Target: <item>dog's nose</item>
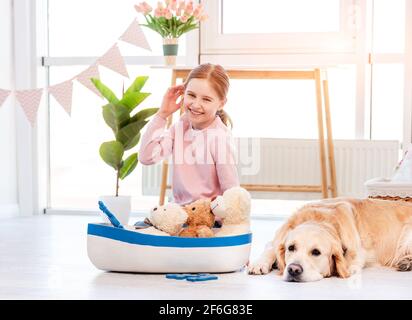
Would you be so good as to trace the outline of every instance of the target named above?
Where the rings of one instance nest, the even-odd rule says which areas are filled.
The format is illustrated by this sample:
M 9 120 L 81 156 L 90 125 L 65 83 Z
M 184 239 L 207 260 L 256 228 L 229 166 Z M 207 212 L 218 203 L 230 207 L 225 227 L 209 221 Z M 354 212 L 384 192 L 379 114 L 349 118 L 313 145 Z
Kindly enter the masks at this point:
M 302 275 L 303 270 L 302 266 L 298 264 L 294 263 L 293 263 L 288 266 L 287 270 L 290 276 L 295 277 L 300 275 L 301 273 Z

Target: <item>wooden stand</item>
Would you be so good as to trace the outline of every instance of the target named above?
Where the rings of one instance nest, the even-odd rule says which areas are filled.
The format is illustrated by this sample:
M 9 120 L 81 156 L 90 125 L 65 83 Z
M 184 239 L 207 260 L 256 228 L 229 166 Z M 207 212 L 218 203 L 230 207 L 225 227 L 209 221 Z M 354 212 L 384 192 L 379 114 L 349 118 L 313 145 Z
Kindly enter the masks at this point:
M 266 79 L 311 80 L 315 81 L 317 109 L 319 150 L 321 174 L 321 185 L 282 185 L 270 184 L 266 185 L 248 184 L 242 184 L 241 186 L 250 191 L 290 192 L 321 192 L 323 198 L 329 198 L 329 189 L 332 197 L 337 197 L 336 174 L 331 124 L 328 85 L 328 79 L 321 79 L 321 73 L 320 69 L 301 70 L 270 70 L 227 68 L 226 69 L 230 79 Z M 163 206 L 165 197 L 166 189 L 171 187 L 167 185 L 168 169 L 168 162 L 164 159 L 162 167 L 162 177 L 160 191 L 159 204 Z M 193 68 L 173 68 L 172 75 L 171 85 L 174 86 L 177 79 L 185 79 Z M 326 124 L 327 146 L 330 179 L 330 185 L 328 188 L 326 152 L 324 130 Z M 168 117 L 167 127 L 169 128 L 172 122 L 172 116 Z M 323 87 L 324 109 L 322 101 L 322 83 Z M 323 112 L 325 113 L 325 121 L 324 123 Z

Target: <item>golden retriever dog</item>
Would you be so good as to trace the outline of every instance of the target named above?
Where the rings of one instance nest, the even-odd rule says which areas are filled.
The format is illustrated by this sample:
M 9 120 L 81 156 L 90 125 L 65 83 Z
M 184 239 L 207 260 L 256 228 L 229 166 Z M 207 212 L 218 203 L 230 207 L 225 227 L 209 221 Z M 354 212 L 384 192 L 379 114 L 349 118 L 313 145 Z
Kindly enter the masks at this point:
M 378 265 L 394 268 L 400 271 L 410 271 L 412 267 L 412 204 L 407 202 L 370 199 L 361 200 L 337 198 L 309 204 L 297 210 L 276 233 L 274 239 L 268 243 L 261 257 L 255 262 L 248 265 L 248 273 L 253 274 L 265 274 L 270 272 L 273 267 L 277 267 L 284 280 L 300 282 L 316 281 L 325 277 L 336 276 L 346 278 L 360 272 L 364 267 Z

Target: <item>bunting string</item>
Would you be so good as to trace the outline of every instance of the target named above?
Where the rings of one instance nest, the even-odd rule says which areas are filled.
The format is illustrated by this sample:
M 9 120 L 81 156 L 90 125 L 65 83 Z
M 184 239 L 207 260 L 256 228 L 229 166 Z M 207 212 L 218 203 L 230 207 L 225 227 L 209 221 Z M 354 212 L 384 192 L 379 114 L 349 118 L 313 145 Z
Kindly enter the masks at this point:
M 89 78 L 99 78 L 99 67 L 103 66 L 125 77 L 130 78 L 122 55 L 116 42 L 109 50 L 100 57 L 89 67 L 71 79 L 47 87 L 28 90 L 14 90 L 0 89 L 0 109 L 11 94 L 14 94 L 28 121 L 34 126 L 37 119 L 37 112 L 39 108 L 43 92 L 48 92 L 67 113 L 70 117 L 71 113 L 73 90 L 73 81 L 75 80 L 100 97 L 102 97 Z M 147 50 L 151 51 L 150 46 L 137 20 L 135 18 L 124 33 L 120 36 L 118 40 L 122 41 Z

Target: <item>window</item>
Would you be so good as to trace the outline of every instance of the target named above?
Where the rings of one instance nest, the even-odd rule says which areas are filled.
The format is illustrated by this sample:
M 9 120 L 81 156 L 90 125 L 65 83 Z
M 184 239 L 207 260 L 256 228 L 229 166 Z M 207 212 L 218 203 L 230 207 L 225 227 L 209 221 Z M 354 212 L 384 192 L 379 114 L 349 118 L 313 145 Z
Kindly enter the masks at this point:
M 373 53 L 399 53 L 404 51 L 405 45 L 405 0 L 390 1 L 386 0 L 374 0 L 372 9 L 373 11 L 373 31 L 372 35 Z
M 49 1 L 49 56 L 55 57 L 100 56 L 109 49 L 118 38 L 119 38 L 136 16 L 136 12 L 133 6 L 138 2 L 135 0 L 109 1 L 89 0 L 86 1 L 78 0 L 64 1 Z M 162 44 L 160 35 L 144 27 L 142 27 L 151 48 L 152 52 L 122 42 L 122 54 L 125 56 L 133 56 L 162 55 Z M 185 51 L 185 39 L 183 36 L 179 42 L 179 54 L 183 55 Z
M 370 139 L 391 139 L 402 141 L 404 132 L 403 124 L 404 108 L 404 82 L 405 76 L 404 59 L 403 55 L 405 50 L 405 0 L 396 1 L 378 0 L 374 0 L 372 8 L 373 12 L 372 37 L 371 92 L 371 126 Z
M 284 52 L 354 52 L 354 38 L 357 20 L 355 2 L 344 0 L 314 0 L 310 1 L 300 0 L 285 1 L 277 0 L 266 1 L 262 0 L 254 1 L 247 5 L 235 0 L 204 1 L 206 11 L 210 13 L 210 18 L 201 27 L 202 38 L 201 47 L 202 54 L 228 53 L 241 52 L 246 54 Z
M 318 139 L 317 112 L 314 81 L 296 80 L 231 80 L 231 84 L 226 109 L 234 121 L 233 135 L 241 137 L 293 138 L 310 139 Z M 354 133 L 355 117 L 355 88 L 353 84 L 355 80 L 355 68 L 351 66 L 342 66 L 328 69 L 329 91 L 331 106 L 333 137 L 339 139 L 355 139 Z
M 72 112 L 70 117 L 51 96 L 49 100 L 50 144 L 50 201 L 49 206 L 53 209 L 95 209 L 98 195 L 115 194 L 115 171 L 101 160 L 98 152 L 101 143 L 113 139 L 113 134 L 102 118 L 101 108 L 105 101 L 79 83 L 74 81 L 73 91 Z M 133 7 L 136 2 L 131 0 L 123 1 L 72 0 L 68 1 L 48 1 L 49 20 L 48 22 L 49 56 L 45 59 L 51 85 L 67 80 L 79 74 L 90 66 L 96 58 L 102 56 L 118 39 L 137 15 Z M 170 83 L 170 73 L 165 69 L 149 66 L 164 65 L 162 54 L 162 42 L 160 36 L 147 28 L 141 27 L 152 49 L 151 52 L 118 40 L 119 48 L 127 63 L 133 61 L 127 67 L 130 79 L 125 78 L 103 67 L 99 67 L 100 79 L 119 95 L 123 84 L 126 88 L 138 75 L 148 75 L 149 79 L 143 89 L 153 94 L 140 105 L 145 108 L 159 106 L 163 93 Z M 139 165 L 132 174 L 120 183 L 120 194 L 132 194 L 132 209 L 144 210 L 156 203 L 157 197 L 143 197 L 140 183 L 143 166 Z M 179 52 L 178 63 L 183 63 L 187 55 L 186 36 L 179 38 Z M 136 152 L 135 148 L 131 151 Z
M 403 135 L 403 125 L 402 127 L 404 101 L 403 97 L 404 91 L 404 66 L 401 64 L 378 64 L 373 66 L 372 87 L 372 97 L 371 136 L 372 139 L 389 139 L 402 141 Z
M 287 1 L 273 0 L 269 1 L 263 0 L 256 0 L 249 5 L 239 5 L 239 1 L 233 0 L 222 0 L 222 34 L 253 34 L 270 33 L 327 32 L 339 32 L 340 28 L 340 0 L 313 0 L 309 1 L 301 0 L 291 0 Z

